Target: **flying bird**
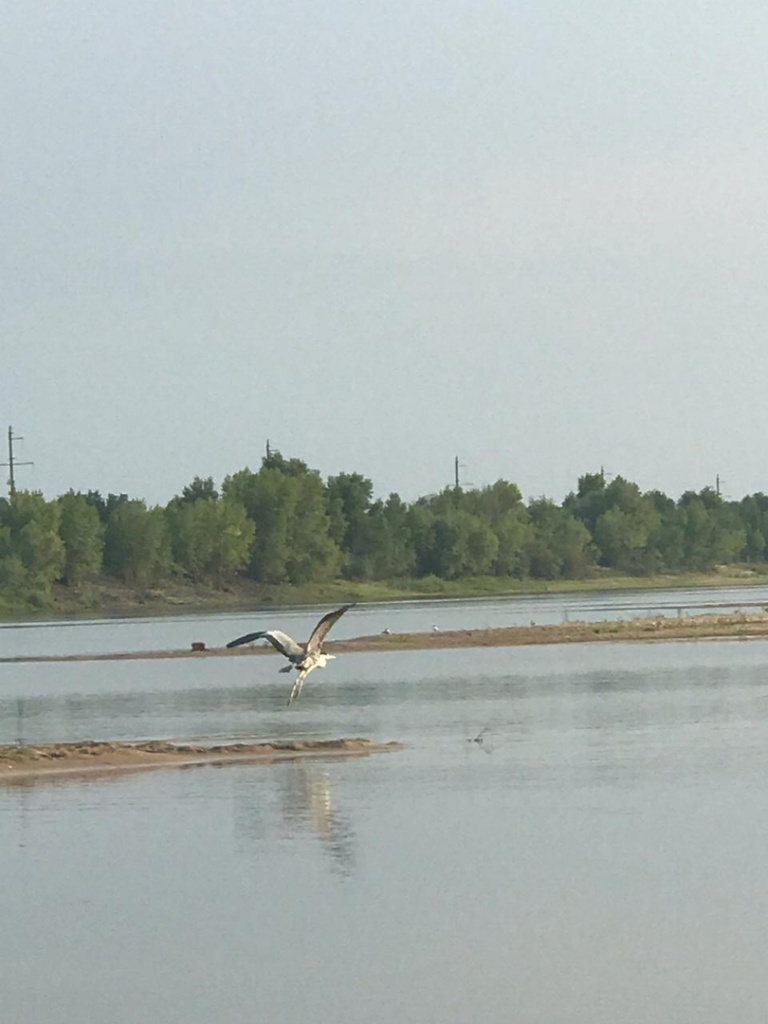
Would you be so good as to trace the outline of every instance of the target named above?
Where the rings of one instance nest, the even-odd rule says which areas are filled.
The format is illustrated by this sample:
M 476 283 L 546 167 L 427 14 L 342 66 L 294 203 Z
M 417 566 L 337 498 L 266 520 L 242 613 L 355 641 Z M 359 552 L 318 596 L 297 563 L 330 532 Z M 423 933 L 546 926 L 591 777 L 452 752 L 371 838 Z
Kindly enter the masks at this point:
M 258 639 L 265 639 L 289 660 L 289 664 L 279 671 L 289 673 L 293 667 L 298 673 L 288 701 L 289 705 L 298 697 L 307 675 L 315 668 L 322 668 L 336 656 L 323 652 L 323 644 L 328 633 L 337 620 L 353 605 L 349 604 L 326 614 L 321 618 L 313 630 L 306 644 L 299 644 L 288 635 L 280 630 L 272 630 L 253 632 L 232 640 L 227 645 L 227 649 L 252 642 Z

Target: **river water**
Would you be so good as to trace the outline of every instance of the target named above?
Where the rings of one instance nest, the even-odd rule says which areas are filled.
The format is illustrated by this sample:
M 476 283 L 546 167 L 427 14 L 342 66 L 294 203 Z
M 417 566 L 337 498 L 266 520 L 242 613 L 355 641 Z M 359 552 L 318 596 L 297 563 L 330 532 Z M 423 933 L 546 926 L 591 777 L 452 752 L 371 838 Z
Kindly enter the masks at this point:
M 207 739 L 358 736 L 405 742 L 405 750 L 359 758 L 212 767 L 0 788 L 0 999 L 2 1019 L 26 1024 L 256 1022 L 359 1022 L 575 1024 L 763 1023 L 768 1002 L 765 957 L 768 910 L 768 642 L 754 640 L 346 654 L 309 678 L 297 704 L 284 706 L 290 683 L 277 658 L 0 665 L 0 742 L 156 737 Z M 50 633 L 79 638 L 79 648 L 136 649 L 135 621 L 72 627 L 6 628 L 1 635 L 41 652 Z M 338 636 L 374 632 L 385 618 L 393 632 L 409 630 L 413 616 L 435 621 L 439 607 L 351 611 L 338 625 Z M 219 643 L 255 625 L 224 617 L 176 621 L 181 637 Z M 496 624 L 496 602 L 468 602 L 449 611 L 464 622 Z M 299 633 L 317 614 L 298 612 L 271 623 Z M 146 623 L 155 642 L 164 626 Z

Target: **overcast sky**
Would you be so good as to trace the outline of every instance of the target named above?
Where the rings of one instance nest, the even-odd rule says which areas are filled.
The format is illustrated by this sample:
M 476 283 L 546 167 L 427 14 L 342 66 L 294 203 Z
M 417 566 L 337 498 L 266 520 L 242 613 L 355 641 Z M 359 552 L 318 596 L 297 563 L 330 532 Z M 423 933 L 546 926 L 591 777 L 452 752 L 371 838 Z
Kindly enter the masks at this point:
M 768 489 L 768 6 L 764 1 L 618 0 L 445 0 L 440 3 L 291 0 L 71 0 L 61 3 L 6 3 L 0 47 L 2 298 L 1 453 L 9 423 L 19 435 L 17 484 L 55 496 L 69 489 L 121 492 L 163 504 L 197 475 L 216 480 L 247 465 L 257 470 L 266 442 L 328 475 L 352 470 L 371 477 L 377 497 L 396 491 L 408 500 L 452 484 L 455 455 L 466 486 L 512 479 L 526 495 L 562 499 L 583 473 L 601 469 L 674 496 L 720 482 L 728 498 Z

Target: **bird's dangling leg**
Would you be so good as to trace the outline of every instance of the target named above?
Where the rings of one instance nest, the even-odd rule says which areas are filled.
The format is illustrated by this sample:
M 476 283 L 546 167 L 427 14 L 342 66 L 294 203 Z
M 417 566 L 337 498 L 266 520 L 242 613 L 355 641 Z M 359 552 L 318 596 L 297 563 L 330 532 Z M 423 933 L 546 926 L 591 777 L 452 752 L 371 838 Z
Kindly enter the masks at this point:
M 289 705 L 299 696 L 305 678 L 307 674 L 306 670 L 301 670 L 298 674 L 287 703 Z

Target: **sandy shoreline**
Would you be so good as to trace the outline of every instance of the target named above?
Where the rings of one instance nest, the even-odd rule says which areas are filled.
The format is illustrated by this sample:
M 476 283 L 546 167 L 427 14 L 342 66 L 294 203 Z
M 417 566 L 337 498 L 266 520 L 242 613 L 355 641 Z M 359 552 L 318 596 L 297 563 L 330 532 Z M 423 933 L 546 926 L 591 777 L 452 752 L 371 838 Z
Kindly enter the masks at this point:
M 413 650 L 599 642 L 628 642 L 678 640 L 698 640 L 719 638 L 754 639 L 768 637 L 768 612 L 755 613 L 709 614 L 691 617 L 601 621 L 592 623 L 574 622 L 551 625 L 520 626 L 421 633 L 381 634 L 327 642 L 326 650 L 335 653 L 387 652 Z M 207 647 L 201 639 L 191 640 L 188 649 L 61 655 L 34 655 L 0 658 L 0 664 L 58 662 L 107 661 L 184 658 L 278 656 L 269 645 L 233 648 Z M 203 649 L 192 650 L 192 644 Z
M 26 746 L 0 746 L 0 783 L 33 782 L 42 778 L 68 778 L 174 767 L 185 768 L 242 763 L 270 763 L 313 757 L 357 757 L 402 749 L 402 745 L 395 743 L 376 743 L 367 739 L 355 739 L 284 741 L 208 745 L 153 741 L 132 743 L 87 741 L 83 742 Z

